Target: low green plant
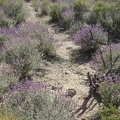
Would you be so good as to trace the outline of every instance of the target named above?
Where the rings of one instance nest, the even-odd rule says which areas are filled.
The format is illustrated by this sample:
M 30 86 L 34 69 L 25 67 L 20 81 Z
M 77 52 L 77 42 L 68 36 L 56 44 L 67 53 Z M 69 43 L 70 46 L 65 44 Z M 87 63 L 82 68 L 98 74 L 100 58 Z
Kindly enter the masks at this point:
M 100 85 L 100 93 L 105 106 L 109 106 L 109 104 L 114 105 L 112 106 L 119 107 L 120 105 L 120 85 L 116 83 L 113 82 L 109 83 L 105 81 L 105 82 Z
M 98 110 L 98 115 L 100 118 L 100 120 L 120 120 L 120 113 L 118 109 L 114 106 L 110 104 L 109 105 L 108 107 L 104 106 L 103 107 L 103 108 Z
M 24 120 L 21 116 L 20 118 L 20 114 L 19 116 L 15 111 L 13 112 L 9 111 L 3 107 L 1 107 L 0 110 L 0 120 Z

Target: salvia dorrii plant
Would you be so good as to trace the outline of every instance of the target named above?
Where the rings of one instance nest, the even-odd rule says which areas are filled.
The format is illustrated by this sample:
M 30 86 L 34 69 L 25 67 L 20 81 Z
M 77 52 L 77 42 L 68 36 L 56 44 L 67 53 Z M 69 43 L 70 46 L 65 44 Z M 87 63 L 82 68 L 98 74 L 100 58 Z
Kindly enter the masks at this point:
M 50 35 L 48 32 L 44 27 L 40 26 L 36 23 L 35 24 L 30 22 L 26 23 L 24 23 L 13 28 L 0 28 L 0 34 L 4 37 L 5 35 L 6 39 L 1 47 L 1 53 L 0 53 L 3 60 L 8 64 L 10 64 L 14 71 L 19 75 L 21 79 L 26 77 L 29 71 L 33 69 L 41 60 L 43 58 L 47 56 L 55 50 L 54 43 L 54 39 L 52 33 Z
M 49 120 L 47 119 L 54 120 L 52 119 L 59 120 L 63 119 L 66 120 L 75 120 L 74 116 L 71 116 L 71 112 L 75 106 L 75 103 L 70 100 L 72 99 L 68 98 L 67 98 L 63 95 L 61 90 L 58 90 L 57 94 L 50 91 L 50 85 L 46 85 L 45 83 L 37 82 L 27 81 L 25 82 L 20 84 L 14 85 L 5 97 L 3 100 L 8 111 L 16 111 L 22 116 L 24 116 L 24 119 L 41 120 Z
M 89 25 L 85 27 L 84 27 L 80 30 L 79 30 L 73 35 L 73 39 L 76 45 L 80 45 L 83 50 L 86 51 L 90 51 L 88 52 L 92 51 L 96 51 L 99 47 L 99 45 L 104 44 L 104 45 L 106 44 L 108 39 L 107 35 L 107 31 L 106 33 L 103 28 L 98 26 L 93 25 Z

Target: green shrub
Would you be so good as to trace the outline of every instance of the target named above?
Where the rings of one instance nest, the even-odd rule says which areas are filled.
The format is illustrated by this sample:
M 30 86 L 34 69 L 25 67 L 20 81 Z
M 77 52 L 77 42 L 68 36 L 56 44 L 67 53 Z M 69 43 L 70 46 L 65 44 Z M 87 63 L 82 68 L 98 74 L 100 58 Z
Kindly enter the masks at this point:
M 11 73 L 10 74 L 6 73 L 5 74 L 4 68 L 3 66 L 3 69 L 0 70 L 0 99 L 1 99 L 7 90 L 14 84 L 18 82 L 18 78 Z M 8 67 L 8 69 L 9 69 L 9 68 Z M 10 70 L 10 72 L 11 72 L 11 71 Z
M 70 28 L 72 23 L 73 23 L 75 17 L 74 16 L 74 12 L 71 10 L 66 10 L 68 11 L 64 11 L 62 14 L 61 23 L 60 21 L 60 26 L 64 28 L 65 29 L 69 29 Z
M 48 0 L 44 0 L 44 1 L 40 3 L 41 14 L 44 15 L 48 15 L 50 10 L 50 1 Z
M 118 2 L 114 4 L 109 4 L 102 2 L 97 2 L 93 8 L 91 13 L 87 19 L 88 24 L 99 24 L 107 30 L 109 34 L 111 40 L 112 39 L 113 41 L 117 41 L 113 39 L 117 39 L 119 38 L 119 34 L 120 20 L 120 3 Z
M 61 13 L 59 5 L 56 3 L 55 3 L 51 5 L 50 8 L 50 16 L 51 16 L 53 21 L 59 21 L 61 18 Z
M 87 9 L 86 3 L 82 0 L 75 0 L 73 3 L 73 9 L 75 13 L 76 18 L 82 20 L 83 18 L 83 16 Z
M 99 109 L 98 114 L 98 115 L 100 118 L 100 120 L 120 120 L 120 115 L 119 117 L 120 112 L 119 111 L 116 107 L 111 105 L 110 103 L 109 106 L 110 107 L 105 107 L 105 106 L 101 109 Z
M 0 8 L 0 14 L 2 10 L 3 12 L 3 17 L 4 18 L 0 19 L 0 23 L 1 25 L 0 26 L 2 26 L 2 24 L 7 27 L 11 26 L 12 25 L 10 24 L 15 25 L 19 24 L 25 20 L 25 12 L 23 6 L 23 0 L 17 0 L 19 1 L 13 0 L 12 1 L 6 0 L 2 1 L 2 0 L 0 2 L 0 6 L 1 10 Z
M 13 25 L 14 21 L 13 20 L 8 18 L 4 15 L 4 11 L 2 10 L 0 10 L 0 17 L 1 15 L 0 20 L 0 27 L 8 27 Z
M 4 36 L 0 35 L 0 47 L 3 45 L 5 40 L 6 40 Z
M 83 23 L 82 25 L 81 21 L 74 21 L 71 26 L 69 30 L 69 34 L 72 36 L 79 30 L 83 27 Z
M 52 3 L 50 7 L 50 15 L 54 21 L 60 21 L 62 17 L 62 13 L 64 13 L 66 11 L 70 11 L 71 10 L 72 12 L 72 6 L 69 4 L 65 2 L 60 2 L 60 1 L 56 3 Z
M 105 106 L 107 106 L 108 108 L 109 104 L 116 106 L 117 107 L 119 107 L 120 105 L 120 85 L 116 83 L 111 83 L 105 82 L 101 84 L 100 89 L 100 93 Z

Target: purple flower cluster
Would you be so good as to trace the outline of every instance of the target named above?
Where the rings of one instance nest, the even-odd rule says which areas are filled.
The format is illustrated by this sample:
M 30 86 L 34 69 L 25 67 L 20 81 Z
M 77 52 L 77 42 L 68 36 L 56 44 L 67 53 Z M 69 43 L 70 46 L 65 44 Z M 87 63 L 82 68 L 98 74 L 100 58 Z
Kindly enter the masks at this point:
M 98 26 L 92 25 L 88 25 L 88 26 L 81 29 L 82 30 L 77 31 L 73 37 L 73 39 L 77 45 L 80 45 L 82 49 L 87 50 L 96 49 L 98 48 L 98 44 L 101 43 L 105 44 L 107 41 L 107 32 L 105 32 L 103 28 Z
M 120 84 L 120 76 L 113 72 L 112 72 L 107 75 L 103 75 L 103 73 L 98 73 L 100 74 L 96 77 L 98 77 L 98 81 L 96 82 L 101 83 L 102 82 L 106 82 L 110 84 L 116 83 L 114 84 Z
M 1 27 L 0 30 L 0 34 L 5 35 L 10 34 L 14 34 L 18 31 L 18 27 L 8 27 L 10 28 L 5 27 Z
M 14 93 L 27 92 L 33 92 L 39 90 L 43 90 L 41 91 L 45 90 L 46 90 L 46 89 L 48 85 L 47 85 L 44 83 L 38 82 L 34 82 L 27 80 L 23 83 L 15 84 L 12 85 L 4 96 L 4 97 L 1 101 L 1 102 L 8 101 L 6 100 L 11 99 L 9 98 L 13 96 L 12 95 L 16 94 Z
M 43 42 L 47 44 L 48 45 L 49 43 L 52 44 L 55 42 L 53 36 L 52 32 L 50 35 L 47 29 L 45 27 L 41 26 L 37 23 L 27 22 L 28 23 L 24 23 L 15 27 L 9 28 L 4 27 L 0 28 L 0 35 L 4 37 L 8 36 L 6 37 L 9 37 L 6 39 L 9 39 L 5 42 L 4 47 L 6 46 L 6 48 L 8 48 L 7 45 L 8 43 L 10 46 L 10 42 L 12 47 L 12 44 L 14 47 L 14 43 L 16 46 L 18 43 L 23 42 L 23 45 L 26 41 L 30 41 L 29 40 L 35 43 L 37 40 L 39 47 L 41 43 L 42 45 L 43 43 Z

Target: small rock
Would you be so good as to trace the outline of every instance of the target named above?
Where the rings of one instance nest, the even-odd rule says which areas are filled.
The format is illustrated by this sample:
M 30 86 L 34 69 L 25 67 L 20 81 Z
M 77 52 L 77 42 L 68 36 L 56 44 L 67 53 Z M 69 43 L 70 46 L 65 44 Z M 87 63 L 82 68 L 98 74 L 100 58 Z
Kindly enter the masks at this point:
M 52 86 L 51 89 L 52 90 L 56 91 L 57 90 L 62 90 L 62 87 L 60 87 Z
M 67 47 L 66 50 L 71 50 L 73 48 L 71 47 Z
M 70 74 L 70 71 L 65 71 L 65 74 Z
M 87 120 L 85 118 L 81 118 L 81 120 Z
M 86 76 L 82 78 L 85 80 L 88 80 L 87 76 Z
M 66 97 L 69 96 L 70 97 L 74 97 L 72 96 L 76 95 L 76 90 L 72 88 L 65 91 L 68 91 L 66 93 Z

